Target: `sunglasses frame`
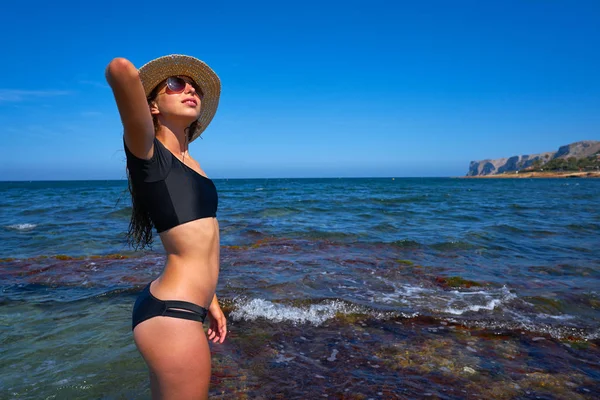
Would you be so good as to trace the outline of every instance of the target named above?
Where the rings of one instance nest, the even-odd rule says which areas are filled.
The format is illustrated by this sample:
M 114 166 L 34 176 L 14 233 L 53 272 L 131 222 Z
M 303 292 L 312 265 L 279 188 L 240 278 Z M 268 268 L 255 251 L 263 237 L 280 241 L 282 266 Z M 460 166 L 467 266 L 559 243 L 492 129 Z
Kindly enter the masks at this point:
M 170 92 L 175 93 L 180 93 L 184 92 L 188 83 L 194 88 L 196 92 L 201 98 L 203 94 L 202 91 L 199 87 L 195 82 L 195 81 L 190 78 L 186 79 L 180 76 L 171 76 L 166 79 L 166 86 Z M 173 82 L 174 80 L 178 80 L 184 83 L 182 89 L 175 89 L 177 83 Z

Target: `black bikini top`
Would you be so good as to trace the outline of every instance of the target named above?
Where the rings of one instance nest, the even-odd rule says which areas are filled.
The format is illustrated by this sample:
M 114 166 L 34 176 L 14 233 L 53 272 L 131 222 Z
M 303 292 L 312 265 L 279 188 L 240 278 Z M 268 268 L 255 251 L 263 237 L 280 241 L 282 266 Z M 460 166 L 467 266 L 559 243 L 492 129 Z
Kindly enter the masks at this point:
M 142 202 L 142 206 L 148 210 L 151 219 L 158 233 L 162 232 L 184 223 L 198 219 L 209 217 L 215 217 L 218 206 L 218 197 L 215 185 L 212 180 L 200 174 L 185 164 L 172 153 L 155 137 L 154 142 L 154 150 L 152 158 L 148 160 L 139 158 L 132 154 L 124 143 L 127 160 L 127 166 L 137 198 Z

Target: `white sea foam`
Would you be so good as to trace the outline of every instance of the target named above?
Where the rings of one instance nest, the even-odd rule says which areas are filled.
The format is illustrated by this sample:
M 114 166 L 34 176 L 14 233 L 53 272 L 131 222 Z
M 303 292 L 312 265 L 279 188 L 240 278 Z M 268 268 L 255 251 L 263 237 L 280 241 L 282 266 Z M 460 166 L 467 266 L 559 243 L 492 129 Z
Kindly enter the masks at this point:
M 541 314 L 529 315 L 523 314 L 507 304 L 518 297 L 506 287 L 471 291 L 450 291 L 406 285 L 402 289 L 402 294 L 411 293 L 417 300 L 410 305 L 416 311 L 412 313 L 400 312 L 379 312 L 372 309 L 338 300 L 330 300 L 322 303 L 297 307 L 260 299 L 234 298 L 234 309 L 229 316 L 236 321 L 242 320 L 251 321 L 263 319 L 273 322 L 290 322 L 296 324 L 309 323 L 318 326 L 340 314 L 350 314 L 354 313 L 365 314 L 379 320 L 398 317 L 410 319 L 422 314 L 447 314 L 441 318 L 449 322 L 464 324 L 471 327 L 490 329 L 520 329 L 559 338 L 572 336 L 581 337 L 587 340 L 597 340 L 600 336 L 600 329 L 593 330 L 564 326 L 555 326 L 551 323 L 541 322 L 538 318 L 550 318 L 556 320 L 570 320 L 571 316 L 566 315 L 560 317 Z M 504 318 L 496 320 L 496 314 L 492 315 L 488 312 L 501 308 Z M 463 314 L 478 313 L 475 320 L 473 315 L 465 319 Z M 335 360 L 337 352 L 332 352 L 330 358 Z M 285 362 L 280 356 L 275 362 Z
M 469 305 L 465 307 L 461 308 L 447 307 L 449 308 L 444 309 L 445 312 L 456 315 L 461 315 L 466 312 L 471 311 L 477 312 L 481 310 L 490 310 L 490 311 L 494 309 L 501 304 L 501 299 L 491 299 L 487 304 L 479 305 Z
M 455 298 L 449 300 L 448 306 L 442 311 L 454 315 L 461 315 L 467 312 L 478 312 L 482 310 L 492 311 L 506 302 L 517 297 L 507 289 L 505 285 L 501 290 L 480 290 L 471 292 L 451 291 Z
M 371 301 L 375 303 L 394 304 L 394 303 L 411 304 L 418 303 L 419 299 L 429 297 L 434 290 L 409 284 L 393 282 L 383 278 L 379 277 L 378 278 L 394 288 L 394 292 L 387 292 L 373 291 L 369 290 L 369 294 L 371 295 Z
M 584 328 L 569 326 L 565 324 L 558 325 L 554 325 L 538 321 L 533 321 L 525 316 L 517 314 L 506 308 L 505 313 L 518 318 L 511 320 L 496 320 L 492 318 L 494 317 L 474 320 L 468 319 L 458 319 L 451 317 L 447 318 L 449 322 L 460 324 L 473 328 L 496 329 L 521 330 L 536 334 L 548 335 L 553 338 L 560 339 L 571 337 L 575 337 L 587 340 L 596 340 L 600 338 L 600 329 L 592 330 Z
M 428 292 L 432 291 L 425 288 L 409 285 L 394 285 L 394 292 L 384 293 L 377 293 L 372 297 L 372 301 L 388 304 L 398 303 L 407 304 L 413 304 L 421 298 L 425 297 Z
M 433 287 L 428 288 L 407 283 L 399 283 L 380 278 L 385 283 L 393 287 L 394 291 L 380 292 L 369 291 L 371 302 L 389 305 L 408 306 L 418 312 L 427 311 L 457 315 L 461 315 L 467 312 L 491 311 L 516 297 L 507 287 L 472 290 L 444 290 Z
M 339 352 L 337 349 L 333 349 L 332 352 L 331 356 L 326 359 L 331 362 L 332 362 L 336 360 L 336 357 Z
M 285 355 L 280 353 L 281 354 L 278 354 L 274 361 L 276 363 L 286 363 L 295 359 L 295 357 L 285 357 Z
M 596 340 L 600 339 L 600 329 L 598 329 L 594 332 L 592 332 L 586 335 L 585 338 L 587 340 Z
M 23 231 L 35 229 L 34 228 L 38 226 L 36 224 L 24 223 L 22 224 L 18 224 L 8 225 L 7 228 L 12 229 Z
M 236 308 L 230 315 L 233 320 L 246 320 L 253 321 L 259 318 L 263 318 L 275 322 L 280 322 L 287 321 L 295 323 L 311 323 L 315 325 L 320 325 L 326 320 L 334 318 L 337 313 L 347 313 L 351 311 L 347 305 L 339 301 L 332 301 L 322 304 L 314 304 L 304 307 L 297 307 L 276 303 L 262 299 L 245 299 L 235 301 Z
M 570 320 L 575 319 L 575 317 L 571 315 L 566 314 L 560 315 L 551 315 L 543 313 L 538 314 L 538 317 L 543 318 L 549 318 L 557 320 Z

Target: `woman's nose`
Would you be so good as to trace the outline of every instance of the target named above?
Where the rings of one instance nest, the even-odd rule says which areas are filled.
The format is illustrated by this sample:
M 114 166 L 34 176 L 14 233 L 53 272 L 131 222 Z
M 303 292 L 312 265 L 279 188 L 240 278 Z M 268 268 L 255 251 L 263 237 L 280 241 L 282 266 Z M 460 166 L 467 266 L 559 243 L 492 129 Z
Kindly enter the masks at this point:
M 196 91 L 194 87 L 191 83 L 187 82 L 186 83 L 186 92 L 188 92 L 195 93 Z

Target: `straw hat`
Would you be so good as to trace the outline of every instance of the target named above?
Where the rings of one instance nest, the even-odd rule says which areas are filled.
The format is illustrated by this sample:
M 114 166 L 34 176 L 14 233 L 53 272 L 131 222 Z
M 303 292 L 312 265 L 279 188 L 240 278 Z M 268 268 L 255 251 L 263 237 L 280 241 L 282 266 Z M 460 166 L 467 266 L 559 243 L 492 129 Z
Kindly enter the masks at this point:
M 153 89 L 160 83 L 171 76 L 182 75 L 192 78 L 201 89 L 204 96 L 201 103 L 201 111 L 198 120 L 200 124 L 200 128 L 196 131 L 190 142 L 196 139 L 207 127 L 215 115 L 218 105 L 221 88 L 220 79 L 212 69 L 202 61 L 196 58 L 190 56 L 174 54 L 160 57 L 149 62 L 144 65 L 138 70 L 145 92 L 146 96 L 149 96 Z

